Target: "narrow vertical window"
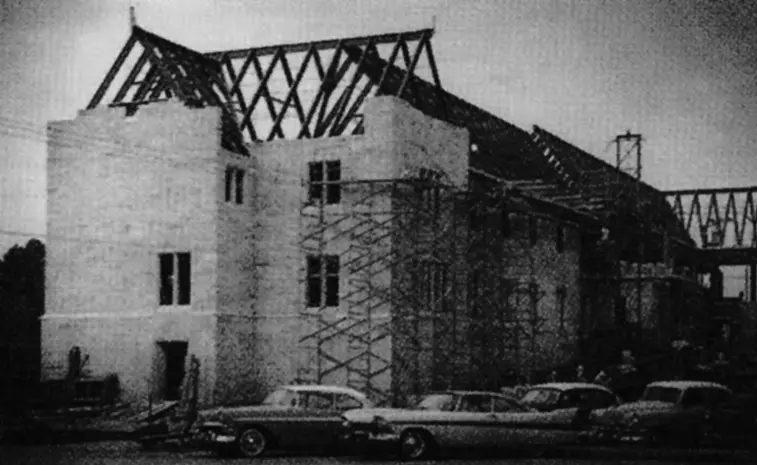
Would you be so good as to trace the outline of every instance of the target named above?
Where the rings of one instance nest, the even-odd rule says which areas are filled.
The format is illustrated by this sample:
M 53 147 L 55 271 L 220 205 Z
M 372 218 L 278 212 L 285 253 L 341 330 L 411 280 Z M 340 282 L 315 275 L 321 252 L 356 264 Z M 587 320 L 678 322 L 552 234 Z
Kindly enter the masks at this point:
M 339 305 L 339 257 L 335 255 L 327 255 L 325 258 L 325 281 L 326 285 L 325 294 L 325 305 L 328 307 L 335 307 Z
M 319 256 L 311 255 L 307 257 L 307 289 L 306 291 L 307 307 L 321 307 L 321 291 L 322 287 L 321 276 L 321 260 Z
M 312 162 L 308 164 L 309 173 L 308 184 L 309 189 L 308 198 L 310 202 L 320 202 L 323 197 L 324 169 L 323 162 Z
M 504 238 L 509 238 L 511 235 L 511 228 L 510 213 L 505 207 L 501 212 L 501 233 Z
M 536 245 L 538 240 L 538 219 L 533 216 L 529 216 L 528 220 L 529 236 L 529 242 L 532 247 Z
M 178 305 L 190 305 L 191 296 L 191 257 L 189 253 L 177 253 L 178 271 L 178 292 L 177 301 Z
M 533 318 L 537 318 L 538 316 L 539 290 L 539 286 L 536 282 L 529 283 L 529 293 L 530 307 L 531 313 Z
M 160 298 L 159 302 L 161 306 L 173 305 L 174 273 L 174 259 L 173 254 L 167 253 L 159 253 L 160 293 Z
M 235 198 L 236 204 L 242 204 L 244 196 L 244 185 L 245 171 L 237 168 L 235 175 Z
M 565 231 L 562 225 L 558 225 L 556 233 L 556 237 L 555 241 L 556 247 L 556 251 L 561 254 L 564 250 L 565 235 Z
M 556 297 L 557 305 L 559 320 L 559 328 L 564 331 L 565 325 L 566 307 L 567 291 L 566 287 L 563 285 L 558 285 L 556 292 Z
M 341 202 L 341 161 L 328 161 L 326 164 L 326 204 L 337 204 Z
M 232 189 L 234 170 L 232 167 L 227 167 L 225 171 L 225 201 L 230 202 L 232 198 Z

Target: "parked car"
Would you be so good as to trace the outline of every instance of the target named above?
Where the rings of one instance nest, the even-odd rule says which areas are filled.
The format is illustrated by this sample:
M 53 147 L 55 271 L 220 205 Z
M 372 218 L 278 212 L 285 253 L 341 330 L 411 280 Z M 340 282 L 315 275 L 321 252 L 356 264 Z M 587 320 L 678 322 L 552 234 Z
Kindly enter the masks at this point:
M 603 409 L 619 405 L 621 401 L 613 391 L 602 385 L 590 383 L 572 382 L 555 382 L 536 385 L 529 388 L 521 399 L 522 403 L 541 412 L 552 412 L 555 416 L 565 422 L 579 422 L 585 419 L 585 424 L 588 425 L 589 412 L 598 409 Z
M 523 446 L 529 444 L 545 445 L 577 442 L 578 433 L 569 422 L 562 421 L 560 417 L 549 412 L 540 412 L 530 408 L 511 396 L 493 392 L 471 391 L 445 391 L 427 395 L 412 409 L 397 409 L 379 408 L 351 410 L 344 414 L 345 426 L 353 443 L 365 453 L 378 450 L 396 452 L 404 459 L 419 459 L 433 454 L 441 449 L 477 447 L 481 448 Z
M 373 407 L 364 393 L 345 387 L 322 385 L 286 385 L 271 392 L 259 406 L 223 407 L 198 412 L 198 417 L 192 429 L 192 441 L 197 447 L 217 452 L 224 455 L 240 455 L 246 457 L 257 457 L 272 449 L 328 449 L 339 445 L 343 432 L 340 428 L 343 420 L 341 414 L 349 409 Z
M 663 381 L 648 384 L 640 400 L 615 407 L 594 412 L 591 417 L 592 431 L 588 438 L 601 441 L 642 442 L 646 444 L 692 446 L 699 444 L 704 437 L 712 432 L 714 414 L 724 423 L 723 416 L 729 413 L 720 407 L 727 405 L 732 398 L 732 390 L 721 384 L 708 381 Z

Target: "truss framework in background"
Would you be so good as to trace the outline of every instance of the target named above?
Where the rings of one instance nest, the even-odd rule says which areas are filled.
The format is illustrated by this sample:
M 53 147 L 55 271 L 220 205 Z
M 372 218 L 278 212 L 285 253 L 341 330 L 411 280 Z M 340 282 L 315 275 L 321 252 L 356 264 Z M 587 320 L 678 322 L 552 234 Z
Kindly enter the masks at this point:
M 507 365 L 511 368 L 518 363 L 520 345 L 542 333 L 544 316 L 531 312 L 530 299 L 541 300 L 545 290 L 534 291 L 531 281 L 548 270 L 531 267 L 527 278 L 508 276 L 503 230 L 499 221 L 511 208 L 511 201 L 501 193 L 483 194 L 463 192 L 419 179 L 343 182 L 344 196 L 359 197 L 340 211 L 327 213 L 323 206 L 309 206 L 303 217 L 309 224 L 301 238 L 300 246 L 304 254 L 318 254 L 337 249 L 339 241 L 347 241 L 349 246 L 341 249 L 340 262 L 348 287 L 341 296 L 343 306 L 340 316 L 326 318 L 329 308 L 304 308 L 301 317 L 311 323 L 312 330 L 301 336 L 300 345 L 311 351 L 311 363 L 300 372 L 300 381 L 333 382 L 335 377 L 380 399 L 399 395 L 381 388 L 375 380 L 391 370 L 391 376 L 406 376 L 403 390 L 418 393 L 431 388 L 467 387 L 472 382 L 498 389 Z M 393 347 L 391 355 L 380 353 L 378 347 L 390 337 Z M 337 348 L 336 341 L 346 341 L 348 351 Z M 423 360 L 431 361 L 431 371 L 421 368 Z
M 757 248 L 757 210 L 755 202 L 757 195 L 757 186 L 750 187 L 709 189 L 700 189 L 669 191 L 665 194 L 680 222 L 701 247 L 708 249 Z
M 362 109 L 366 97 L 378 95 L 401 95 L 417 81 L 416 71 L 426 71 L 434 88 L 442 89 L 431 44 L 433 29 L 332 40 L 241 49 L 201 54 L 134 25 L 131 35 L 86 108 L 92 109 L 107 100 L 109 105 L 133 108 L 143 104 L 175 97 L 189 105 L 221 107 L 227 125 L 224 136 L 224 146 L 237 152 L 246 153 L 244 142 L 294 139 L 359 134 L 363 132 Z

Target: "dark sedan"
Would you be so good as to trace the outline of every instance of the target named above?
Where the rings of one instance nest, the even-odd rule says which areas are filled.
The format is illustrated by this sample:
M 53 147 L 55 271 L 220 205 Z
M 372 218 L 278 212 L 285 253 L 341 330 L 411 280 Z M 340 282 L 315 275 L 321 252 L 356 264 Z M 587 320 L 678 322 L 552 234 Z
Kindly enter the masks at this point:
M 342 413 L 355 408 L 369 408 L 373 406 L 364 394 L 346 387 L 319 385 L 292 385 L 280 387 L 270 394 L 260 405 L 239 407 L 223 407 L 199 412 L 197 421 L 193 427 L 193 442 L 197 447 L 214 451 L 224 455 L 240 455 L 246 457 L 257 457 L 272 449 L 286 450 L 303 449 L 328 449 L 337 446 L 340 441 Z

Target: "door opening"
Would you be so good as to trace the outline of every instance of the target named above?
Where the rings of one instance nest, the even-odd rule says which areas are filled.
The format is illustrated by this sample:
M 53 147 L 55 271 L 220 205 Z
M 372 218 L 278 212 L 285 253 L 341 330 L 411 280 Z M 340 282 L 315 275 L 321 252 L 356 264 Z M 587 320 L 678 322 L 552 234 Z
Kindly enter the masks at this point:
M 158 343 L 161 349 L 164 360 L 163 387 L 163 396 L 164 400 L 173 401 L 177 401 L 181 399 L 181 388 L 185 373 L 185 368 L 186 358 L 188 351 L 188 341 L 163 341 Z

